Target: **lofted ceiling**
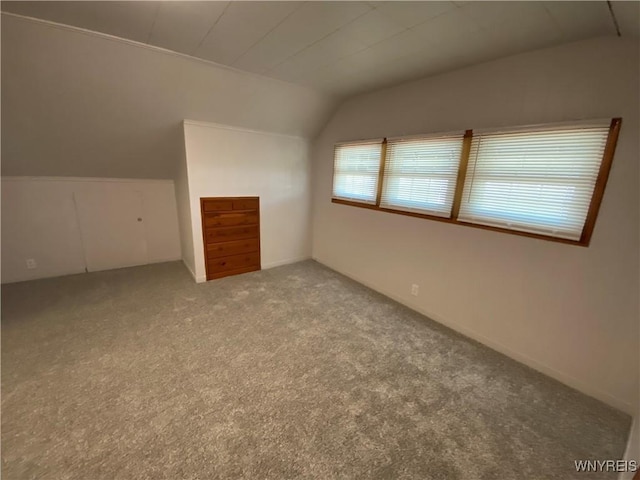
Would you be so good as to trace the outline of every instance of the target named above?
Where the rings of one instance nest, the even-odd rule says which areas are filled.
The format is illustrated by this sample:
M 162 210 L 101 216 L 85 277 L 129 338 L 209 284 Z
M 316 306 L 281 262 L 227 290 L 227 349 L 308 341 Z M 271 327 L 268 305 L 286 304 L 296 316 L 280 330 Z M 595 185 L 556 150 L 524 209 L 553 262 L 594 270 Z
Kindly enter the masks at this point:
M 437 1 L 421 2 L 376 2 L 180 1 L 135 1 L 129 2 L 59 1 L 2 1 L 2 11 L 95 31 L 155 46 L 262 75 L 306 86 L 334 95 L 349 95 L 521 52 L 596 36 L 618 34 L 607 1 L 496 2 Z M 639 36 L 638 2 L 611 2 L 622 36 Z

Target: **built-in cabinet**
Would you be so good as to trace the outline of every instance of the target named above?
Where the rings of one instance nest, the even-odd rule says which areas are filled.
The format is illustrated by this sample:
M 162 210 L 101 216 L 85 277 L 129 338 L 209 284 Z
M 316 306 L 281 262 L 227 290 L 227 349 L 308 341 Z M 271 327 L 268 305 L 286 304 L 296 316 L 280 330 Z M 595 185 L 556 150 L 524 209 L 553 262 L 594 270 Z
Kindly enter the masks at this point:
M 261 269 L 260 252 L 260 220 L 259 197 L 209 197 L 201 199 L 201 208 L 205 263 L 207 280 L 215 279 Z
M 143 194 L 139 191 L 127 189 L 122 189 L 115 191 L 93 190 L 75 191 L 73 194 L 87 272 L 141 265 L 149 263 L 148 255 L 147 236 L 144 221 L 144 213 Z
M 127 267 L 138 265 L 181 260 L 181 252 L 174 182 L 170 180 L 89 178 L 80 177 L 2 177 L 2 200 L 2 270 L 1 275 L 2 283 L 7 283 Z

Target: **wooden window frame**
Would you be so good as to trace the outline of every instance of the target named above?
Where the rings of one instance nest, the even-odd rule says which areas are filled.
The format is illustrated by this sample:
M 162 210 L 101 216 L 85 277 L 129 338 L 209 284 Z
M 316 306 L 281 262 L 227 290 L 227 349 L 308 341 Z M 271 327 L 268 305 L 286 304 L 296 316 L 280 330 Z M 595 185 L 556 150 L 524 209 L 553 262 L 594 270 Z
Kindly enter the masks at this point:
M 349 141 L 336 143 L 333 150 L 334 154 L 333 164 L 332 187 L 332 199 L 344 202 L 349 202 L 371 206 L 379 204 L 380 193 L 382 189 L 380 172 L 384 165 L 385 161 L 387 138 L 374 138 L 376 139 Z M 336 166 L 336 154 L 339 147 L 345 147 L 363 145 L 365 144 L 380 145 L 380 157 L 377 175 L 376 195 L 374 204 L 369 201 L 341 198 L 333 196 L 335 192 Z
M 457 178 L 453 204 L 450 217 L 443 217 L 422 213 L 397 210 L 380 206 L 383 184 L 385 166 L 387 159 L 387 137 L 382 141 L 381 163 L 378 175 L 378 184 L 377 195 L 375 204 L 369 204 L 335 198 L 331 199 L 332 203 L 431 220 L 481 229 L 573 245 L 588 247 L 591 241 L 597 218 L 610 172 L 622 122 L 621 118 L 617 117 L 611 119 L 603 156 L 580 239 L 574 240 L 556 237 L 549 235 L 526 232 L 499 227 L 478 224 L 458 220 L 464 185 L 470 153 L 471 142 L 473 138 L 473 130 L 466 130 L 463 139 L 463 145 Z

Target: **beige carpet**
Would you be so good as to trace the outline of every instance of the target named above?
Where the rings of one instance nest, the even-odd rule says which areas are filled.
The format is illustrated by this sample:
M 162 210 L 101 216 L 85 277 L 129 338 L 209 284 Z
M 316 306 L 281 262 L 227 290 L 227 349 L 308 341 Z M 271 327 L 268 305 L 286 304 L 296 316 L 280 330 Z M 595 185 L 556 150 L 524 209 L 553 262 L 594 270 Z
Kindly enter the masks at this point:
M 574 459 L 619 459 L 623 453 L 630 418 L 451 331 L 314 262 L 307 262 L 196 285 L 179 262 L 7 285 L 2 290 L 2 480 L 31 479 L 296 479 L 401 479 L 492 480 L 616 478 L 612 475 L 575 473 Z

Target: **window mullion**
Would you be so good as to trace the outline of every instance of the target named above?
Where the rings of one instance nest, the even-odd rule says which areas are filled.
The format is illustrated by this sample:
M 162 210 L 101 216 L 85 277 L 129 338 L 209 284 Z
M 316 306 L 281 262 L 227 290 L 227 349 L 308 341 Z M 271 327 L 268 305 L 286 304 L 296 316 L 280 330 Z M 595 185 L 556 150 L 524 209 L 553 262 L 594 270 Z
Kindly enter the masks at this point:
M 453 204 L 452 209 L 451 218 L 457 219 L 459 213 L 465 181 L 473 134 L 473 130 L 466 130 L 463 139 L 463 143 L 457 178 Z
M 384 177 L 384 173 L 386 164 L 387 144 L 387 140 L 388 139 L 384 138 L 381 147 L 380 167 L 378 173 L 378 180 L 376 201 L 375 205 L 379 208 L 381 201 L 382 193 Z

